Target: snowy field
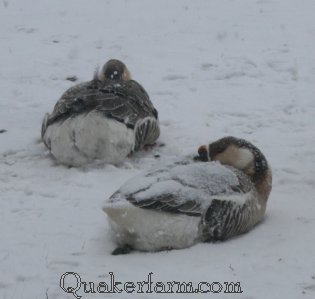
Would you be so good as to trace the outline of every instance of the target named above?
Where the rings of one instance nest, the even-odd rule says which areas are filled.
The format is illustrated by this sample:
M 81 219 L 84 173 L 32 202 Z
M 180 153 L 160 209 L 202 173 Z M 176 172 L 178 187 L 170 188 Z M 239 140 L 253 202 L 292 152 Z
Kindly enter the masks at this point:
M 239 282 L 243 293 L 169 294 L 143 293 L 99 294 L 84 293 L 83 287 L 75 293 L 83 298 L 181 298 L 300 299 L 315 298 L 315 121 L 315 0 L 213 0 L 176 1 L 120 0 L 113 1 L 93 0 L 3 0 L 0 4 L 0 130 L 7 130 L 0 134 L 0 298 L 53 299 L 77 297 L 60 289 L 60 277 L 66 272 L 75 272 L 85 281 L 109 283 L 111 271 L 118 282 L 144 282 L 152 271 L 152 282 L 192 282 L 195 286 L 200 282 Z M 189 249 L 155 253 L 136 252 L 122 256 L 110 255 L 115 246 L 110 238 L 105 214 L 101 209 L 103 202 L 126 180 L 168 157 L 195 154 L 197 146 L 227 135 L 232 135 L 247 139 L 257 145 L 265 154 L 273 169 L 273 190 L 269 199 L 265 221 L 249 233 L 222 243 L 200 244 Z M 65 78 L 76 75 L 79 82 L 90 80 L 97 65 L 102 64 L 110 58 L 118 58 L 126 63 L 135 79 L 145 87 L 159 112 L 162 132 L 159 142 L 166 144 L 149 152 L 140 153 L 118 166 L 96 164 L 83 168 L 67 168 L 54 162 L 39 139 L 41 122 L 44 113 L 50 111 L 61 94 L 74 83 Z M 75 275 L 67 275 L 64 284 L 76 286 Z

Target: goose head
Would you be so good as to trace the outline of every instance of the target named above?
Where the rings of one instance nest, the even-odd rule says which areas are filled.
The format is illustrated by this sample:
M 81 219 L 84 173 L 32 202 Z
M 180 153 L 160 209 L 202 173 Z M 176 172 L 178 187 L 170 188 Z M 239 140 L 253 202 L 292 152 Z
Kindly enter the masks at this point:
M 257 190 L 266 201 L 271 190 L 272 178 L 271 170 L 265 157 L 259 149 L 251 143 L 245 140 L 229 136 L 220 139 L 207 145 L 200 146 L 198 150 L 199 158 L 202 161 L 217 161 L 224 165 L 228 165 L 242 171 L 249 177 L 254 184 Z
M 102 68 L 98 76 L 99 81 L 112 80 L 122 80 L 127 81 L 131 80 L 131 76 L 129 71 L 127 67 L 122 61 L 114 59 L 110 59 L 112 60 L 107 61 Z

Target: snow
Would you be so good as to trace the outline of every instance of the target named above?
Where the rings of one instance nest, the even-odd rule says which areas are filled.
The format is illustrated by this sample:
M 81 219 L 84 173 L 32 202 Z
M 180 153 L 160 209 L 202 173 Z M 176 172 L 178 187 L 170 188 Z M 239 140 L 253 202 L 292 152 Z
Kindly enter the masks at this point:
M 137 282 L 146 281 L 150 271 L 154 282 L 240 282 L 243 294 L 126 294 L 84 294 L 82 287 L 77 293 L 85 298 L 168 298 L 199 297 L 255 299 L 272 298 L 315 298 L 315 207 L 314 203 L 315 175 L 314 171 L 315 65 L 314 58 L 315 38 L 314 1 L 239 0 L 151 1 L 140 0 L 92 1 L 5 0 L 0 3 L 0 89 L 0 130 L 8 130 L 0 135 L 0 298 L 74 298 L 73 294 L 66 294 L 58 284 L 64 272 L 77 272 L 84 281 L 109 281 L 112 271 L 116 280 Z M 115 247 L 110 237 L 106 216 L 100 206 L 126 181 L 166 159 L 196 153 L 198 146 L 228 135 L 232 135 L 249 140 L 262 150 L 273 169 L 273 188 L 268 203 L 265 221 L 249 233 L 222 243 L 199 244 L 189 249 L 156 253 L 135 253 L 117 257 L 110 254 Z M 56 164 L 39 141 L 41 122 L 45 112 L 50 111 L 63 92 L 74 84 L 66 77 L 77 76 L 80 82 L 90 80 L 97 64 L 101 65 L 110 58 L 122 59 L 131 71 L 133 78 L 145 87 L 159 113 L 161 128 L 160 142 L 166 146 L 137 154 L 118 167 L 96 163 L 83 168 L 68 168 Z

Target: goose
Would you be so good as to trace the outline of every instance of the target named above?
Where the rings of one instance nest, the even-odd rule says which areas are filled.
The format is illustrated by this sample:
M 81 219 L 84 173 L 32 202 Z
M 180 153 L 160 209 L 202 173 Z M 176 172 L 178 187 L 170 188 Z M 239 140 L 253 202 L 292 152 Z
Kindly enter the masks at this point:
M 206 145 L 199 146 L 198 156 L 194 159 L 188 157 L 169 162 L 161 163 L 152 169 L 129 180 L 105 202 L 103 209 L 108 218 L 113 238 L 117 246 L 112 254 L 122 254 L 129 253 L 133 249 L 141 251 L 156 251 L 187 248 L 201 242 L 222 241 L 232 237 L 249 231 L 258 223 L 263 220 L 269 195 L 272 187 L 272 174 L 266 158 L 258 148 L 246 140 L 228 136 Z
M 42 121 L 41 136 L 44 143 L 52 155 L 59 163 L 71 166 L 81 166 L 96 160 L 111 164 L 120 164 L 126 157 L 148 145 L 154 144 L 160 134 L 158 114 L 147 93 L 141 85 L 132 79 L 129 71 L 125 64 L 119 60 L 111 59 L 105 63 L 100 72 L 95 73 L 93 80 L 76 85 L 66 90 L 56 104 L 51 114 L 47 113 Z

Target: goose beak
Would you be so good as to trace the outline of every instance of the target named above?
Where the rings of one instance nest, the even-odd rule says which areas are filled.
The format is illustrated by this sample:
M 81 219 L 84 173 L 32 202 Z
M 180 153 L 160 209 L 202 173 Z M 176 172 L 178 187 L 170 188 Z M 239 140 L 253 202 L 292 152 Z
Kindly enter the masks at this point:
M 200 160 L 204 162 L 209 161 L 207 146 L 205 145 L 203 145 L 199 147 L 198 152 Z

